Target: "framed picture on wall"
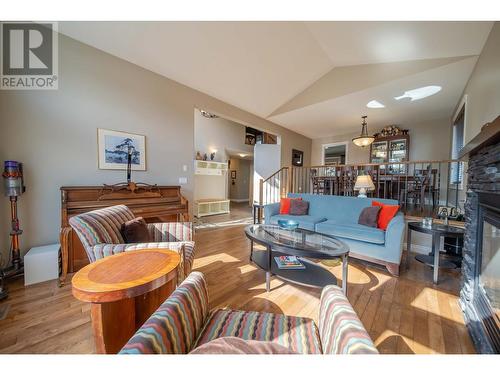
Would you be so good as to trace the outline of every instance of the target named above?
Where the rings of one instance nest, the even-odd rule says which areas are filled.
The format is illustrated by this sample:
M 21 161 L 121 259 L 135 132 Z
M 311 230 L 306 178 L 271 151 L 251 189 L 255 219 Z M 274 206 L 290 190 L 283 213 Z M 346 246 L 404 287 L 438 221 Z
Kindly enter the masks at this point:
M 303 165 L 303 151 L 302 151 L 294 149 L 292 151 L 292 165 L 302 167 Z
M 104 129 L 98 129 L 98 168 L 110 170 L 125 170 L 127 166 L 129 151 L 131 154 L 132 170 L 141 171 L 146 171 L 146 155 L 145 136 L 143 135 Z

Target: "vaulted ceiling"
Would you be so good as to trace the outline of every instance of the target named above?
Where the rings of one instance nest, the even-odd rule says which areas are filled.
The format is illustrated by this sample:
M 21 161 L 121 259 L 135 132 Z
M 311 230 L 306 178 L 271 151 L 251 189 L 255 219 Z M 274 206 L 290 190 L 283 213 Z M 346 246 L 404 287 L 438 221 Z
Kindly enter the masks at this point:
M 388 124 L 406 125 L 432 119 L 451 116 L 492 27 L 493 22 L 61 22 L 58 27 L 61 33 L 193 88 L 281 125 L 311 138 L 358 131 L 361 115 L 366 114 L 371 128 Z M 442 86 L 442 90 L 433 96 L 417 101 L 393 99 L 409 90 L 430 85 Z M 370 109 L 365 106 L 371 99 L 383 103 L 386 108 Z

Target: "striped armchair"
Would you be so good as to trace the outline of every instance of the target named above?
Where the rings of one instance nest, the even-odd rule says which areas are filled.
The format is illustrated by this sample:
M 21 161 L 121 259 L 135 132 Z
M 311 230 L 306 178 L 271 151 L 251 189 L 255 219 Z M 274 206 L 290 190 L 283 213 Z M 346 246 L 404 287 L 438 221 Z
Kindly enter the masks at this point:
M 337 286 L 329 286 L 323 289 L 320 302 L 319 327 L 310 319 L 277 314 L 220 309 L 209 311 L 208 291 L 206 280 L 201 272 L 193 272 L 186 279 L 144 324 L 121 350 L 119 354 L 187 354 L 195 348 L 216 338 L 231 336 L 244 339 L 275 342 L 284 346 L 297 353 L 308 354 L 374 354 L 378 352 L 365 329 L 345 296 Z
M 192 223 L 188 222 L 154 223 L 148 225 L 150 236 L 154 241 L 149 243 L 134 243 L 125 244 L 120 231 L 122 223 L 134 219 L 134 215 L 130 209 L 124 205 L 117 205 L 84 213 L 70 218 L 69 223 L 80 239 L 85 249 L 90 262 L 121 252 L 151 248 L 162 248 L 174 250 L 181 254 L 181 263 L 179 281 L 191 272 L 195 251 L 192 233 Z

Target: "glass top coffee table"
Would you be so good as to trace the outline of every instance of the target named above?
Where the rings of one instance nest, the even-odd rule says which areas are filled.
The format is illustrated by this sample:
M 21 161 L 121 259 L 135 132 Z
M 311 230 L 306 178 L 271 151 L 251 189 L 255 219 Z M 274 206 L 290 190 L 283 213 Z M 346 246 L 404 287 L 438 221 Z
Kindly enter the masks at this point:
M 323 260 L 340 258 L 342 262 L 342 288 L 345 294 L 347 293 L 347 278 L 349 246 L 336 237 L 302 229 L 288 230 L 275 225 L 258 224 L 247 226 L 244 231 L 251 242 L 250 260 L 266 272 L 266 289 L 270 292 L 270 277 L 274 275 L 284 280 L 301 285 L 319 288 L 332 284 L 337 285 L 337 279 L 330 271 L 310 259 Z M 279 268 L 273 258 L 281 255 L 298 256 L 306 269 L 295 270 Z M 265 247 L 266 251 L 254 250 L 254 242 Z

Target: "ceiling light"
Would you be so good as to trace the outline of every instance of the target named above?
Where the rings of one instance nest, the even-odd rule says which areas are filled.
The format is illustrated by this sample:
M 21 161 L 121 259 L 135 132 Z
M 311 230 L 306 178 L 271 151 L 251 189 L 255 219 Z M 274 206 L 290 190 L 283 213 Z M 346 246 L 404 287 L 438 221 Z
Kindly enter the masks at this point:
M 406 98 L 410 98 L 412 102 L 413 101 L 419 100 L 433 95 L 441 91 L 442 87 L 433 85 L 434 86 L 427 86 L 411 90 L 405 91 L 403 95 L 396 97 L 394 97 L 394 99 L 399 100 Z
M 362 130 L 360 136 L 353 138 L 352 141 L 354 144 L 360 147 L 365 147 L 370 145 L 375 140 L 374 136 L 372 136 L 368 135 L 367 129 L 367 125 L 366 120 L 367 116 L 365 115 L 366 116 L 362 116 L 363 121 L 362 124 Z
M 247 155 L 245 154 L 240 154 L 242 153 L 238 154 L 241 158 L 243 158 Z
M 379 108 L 385 108 L 385 105 L 384 105 L 376 100 L 371 100 L 373 101 L 368 102 L 366 106 L 369 108 L 374 108 L 372 109 Z

